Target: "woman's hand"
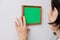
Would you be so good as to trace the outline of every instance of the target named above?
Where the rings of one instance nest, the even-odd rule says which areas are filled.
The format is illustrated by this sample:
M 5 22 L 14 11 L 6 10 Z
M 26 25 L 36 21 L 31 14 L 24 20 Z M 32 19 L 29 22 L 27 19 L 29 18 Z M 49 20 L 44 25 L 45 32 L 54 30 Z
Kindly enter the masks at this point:
M 19 40 L 27 40 L 28 30 L 26 26 L 25 17 L 23 17 L 23 21 L 22 22 L 22 18 L 18 18 L 20 19 L 16 18 L 15 24 L 16 30 L 18 33 Z

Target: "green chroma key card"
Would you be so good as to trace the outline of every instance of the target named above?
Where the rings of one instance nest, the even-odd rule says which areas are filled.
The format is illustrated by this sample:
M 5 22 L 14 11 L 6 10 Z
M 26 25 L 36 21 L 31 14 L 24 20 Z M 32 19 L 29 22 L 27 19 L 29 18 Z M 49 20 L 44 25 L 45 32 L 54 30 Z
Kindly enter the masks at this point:
M 35 24 L 41 24 L 42 20 L 42 7 L 40 6 L 25 6 L 27 5 L 24 6 L 23 4 L 22 9 L 22 13 L 23 11 L 22 16 L 25 16 L 26 20 L 26 24 L 29 25 L 35 25 L 33 24 L 37 25 Z

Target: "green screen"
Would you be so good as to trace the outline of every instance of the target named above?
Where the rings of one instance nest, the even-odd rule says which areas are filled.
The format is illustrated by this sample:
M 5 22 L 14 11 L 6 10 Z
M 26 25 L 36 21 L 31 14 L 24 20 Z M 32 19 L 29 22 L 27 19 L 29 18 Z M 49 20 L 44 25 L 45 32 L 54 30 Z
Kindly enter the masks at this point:
M 26 19 L 26 24 L 36 24 L 41 22 L 41 16 L 40 18 L 41 14 L 40 15 L 41 11 L 41 8 L 35 7 L 24 7 L 24 15 Z

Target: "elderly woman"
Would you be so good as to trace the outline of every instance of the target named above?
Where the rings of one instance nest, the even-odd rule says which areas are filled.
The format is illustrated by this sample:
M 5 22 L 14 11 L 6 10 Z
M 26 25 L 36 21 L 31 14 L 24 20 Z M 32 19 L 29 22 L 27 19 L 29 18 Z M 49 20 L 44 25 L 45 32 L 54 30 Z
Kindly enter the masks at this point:
M 50 11 L 48 15 L 48 16 L 50 27 L 53 32 L 57 37 L 58 35 L 58 39 L 56 40 L 60 40 L 60 0 L 51 0 L 51 6 Z M 21 18 L 19 19 L 17 18 L 15 22 L 16 28 L 17 33 L 18 31 L 18 37 L 19 39 L 17 40 L 27 40 L 28 36 L 28 30 L 26 26 L 25 17 L 23 17 L 23 22 Z

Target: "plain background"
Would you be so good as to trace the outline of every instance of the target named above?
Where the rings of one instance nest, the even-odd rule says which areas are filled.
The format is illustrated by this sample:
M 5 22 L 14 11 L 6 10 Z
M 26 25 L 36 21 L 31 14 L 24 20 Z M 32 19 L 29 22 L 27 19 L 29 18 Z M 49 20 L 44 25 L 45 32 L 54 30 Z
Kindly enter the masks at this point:
M 22 5 L 31 5 L 38 6 L 42 6 L 42 25 L 34 25 L 36 26 L 32 25 L 34 26 L 29 26 L 30 29 L 28 37 L 28 40 L 54 40 L 55 38 L 55 37 L 49 27 L 48 22 L 48 14 L 50 6 L 50 1 L 52 0 L 0 0 L 0 40 L 18 40 L 18 38 L 17 33 L 15 29 L 14 22 L 16 17 L 21 17 L 22 11 Z

